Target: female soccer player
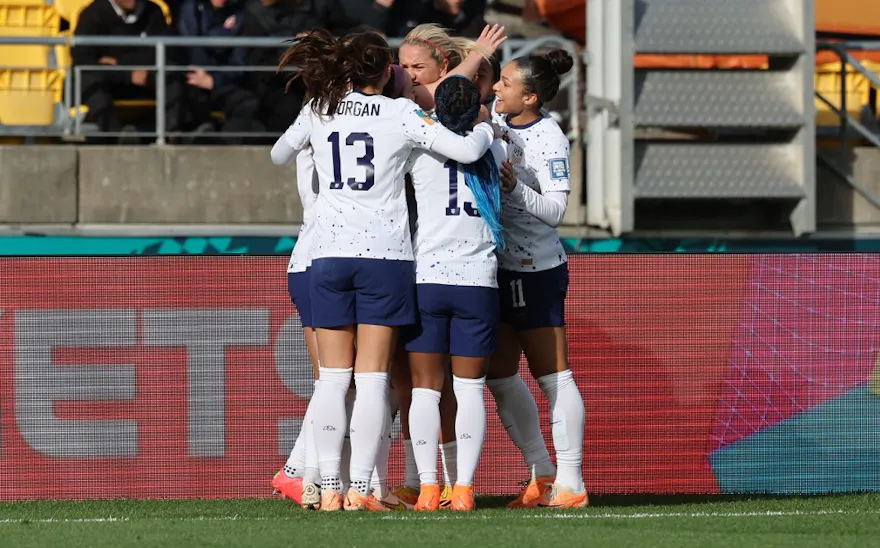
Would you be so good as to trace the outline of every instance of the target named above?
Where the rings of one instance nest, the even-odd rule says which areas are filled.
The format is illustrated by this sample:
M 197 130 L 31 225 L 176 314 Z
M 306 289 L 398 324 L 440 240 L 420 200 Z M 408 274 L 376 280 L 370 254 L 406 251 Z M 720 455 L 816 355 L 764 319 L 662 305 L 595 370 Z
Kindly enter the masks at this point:
M 423 24 L 413 29 L 405 38 L 399 50 L 400 63 L 412 77 L 416 102 L 426 110 L 434 109 L 434 93 L 438 85 L 447 78 L 460 75 L 473 80 L 481 80 L 481 91 L 494 98 L 490 83 L 486 86 L 485 77 L 492 69 L 491 61 L 498 48 L 505 42 L 504 27 L 487 25 L 476 42 L 463 38 L 451 37 L 445 29 L 435 24 Z M 405 361 L 395 364 L 392 381 L 400 406 L 402 432 L 405 454 L 405 477 L 403 485 L 394 490 L 393 494 L 407 505 L 412 506 L 417 502 L 420 482 L 408 426 L 408 413 L 411 393 L 410 374 Z M 452 487 L 456 480 L 457 457 L 455 431 L 455 401 L 449 376 L 445 384 L 441 401 L 441 444 L 440 449 L 443 466 L 444 484 L 441 490 L 441 507 L 449 506 Z
M 505 27 L 497 25 L 485 27 L 476 42 L 463 38 L 450 36 L 444 27 L 430 23 L 419 25 L 409 32 L 402 42 L 398 52 L 399 64 L 409 72 L 414 84 L 415 101 L 425 109 L 431 110 L 434 106 L 434 92 L 441 81 L 452 75 L 460 75 L 472 80 L 476 77 L 483 61 L 491 57 L 506 40 L 504 33 Z
M 309 268 L 311 264 L 310 249 L 315 211 L 313 207 L 318 195 L 318 185 L 311 148 L 306 148 L 298 153 L 296 160 L 298 190 L 303 210 L 303 219 L 297 241 L 288 264 L 288 290 L 300 316 L 304 337 L 312 364 L 315 380 L 319 377 L 317 346 L 315 333 L 311 326 L 311 307 L 309 297 Z M 308 509 L 318 508 L 320 504 L 320 478 L 311 420 L 310 405 L 305 415 L 302 427 L 284 468 L 275 475 L 272 482 L 275 491 Z M 413 100 L 412 80 L 400 65 L 393 65 L 391 74 L 382 94 L 393 99 L 401 97 Z M 390 449 L 390 430 L 383 442 L 373 478 L 373 489 L 383 494 L 387 475 L 388 453 Z M 349 392 L 346 399 L 347 413 L 350 414 L 353 395 Z M 343 447 L 343 462 L 350 453 L 350 447 Z M 384 498 L 393 503 L 393 498 L 385 494 Z
M 437 447 L 441 421 L 439 405 L 449 357 L 452 363 L 453 389 L 458 406 L 455 421 L 455 437 L 457 441 L 457 479 L 451 493 L 451 509 L 465 511 L 474 509 L 473 480 L 485 436 L 486 418 L 483 394 L 488 357 L 495 351 L 498 308 L 496 247 L 504 249 L 500 220 L 501 202 L 498 166 L 504 158 L 504 151 L 495 152 L 488 152 L 476 163 L 463 165 L 434 153 L 419 151 L 410 156 L 406 171 L 411 174 L 418 210 L 417 227 L 414 239 L 419 324 L 408 329 L 407 348 L 413 386 L 409 423 L 421 485 L 415 510 L 430 511 L 439 509 L 441 492 L 437 479 Z M 445 79 L 437 88 L 435 96 L 437 118 L 448 129 L 461 134 L 473 125 L 481 108 L 480 92 L 473 82 L 462 77 Z
M 316 30 L 298 41 L 284 54 L 281 65 L 296 68 L 295 78 L 302 78 L 310 92 L 309 105 L 271 150 L 274 163 L 286 163 L 300 150 L 311 144 L 321 190 L 317 199 L 316 231 L 313 239 L 310 295 L 313 326 L 316 330 L 321 363 L 319 380 L 315 389 L 313 423 L 321 473 L 321 510 L 388 510 L 370 494 L 370 482 L 387 417 L 387 370 L 394 352 L 399 327 L 415 322 L 413 258 L 404 190 L 403 166 L 413 148 L 427 148 L 460 162 L 473 163 L 487 151 L 494 135 L 489 124 L 478 124 L 468 137 L 458 136 L 431 120 L 415 103 L 405 99 L 391 100 L 379 94 L 390 78 L 392 51 L 382 36 L 368 31 L 339 41 L 325 30 Z M 349 429 L 352 449 L 351 486 L 343 500 L 339 466 L 346 422 L 344 399 L 353 371 L 357 393 Z
M 508 243 L 506 252 L 500 255 L 499 285 L 502 323 L 499 330 L 499 350 L 491 359 L 489 387 L 497 402 L 499 414 L 510 436 L 523 453 L 532 473 L 531 482 L 510 506 L 517 507 L 549 506 L 569 508 L 585 506 L 588 502 L 582 476 L 584 413 L 583 400 L 569 368 L 564 320 L 564 305 L 568 284 L 567 261 L 556 228 L 562 221 L 570 191 L 568 139 L 553 120 L 542 115 L 541 107 L 556 96 L 561 76 L 572 68 L 573 60 L 565 51 L 555 50 L 545 55 L 532 55 L 514 60 L 505 66 L 494 88 L 496 95 L 495 109 L 504 119 L 502 129 L 508 148 L 507 177 L 501 178 L 504 197 L 502 217 Z M 541 433 L 534 399 L 518 374 L 518 364 L 522 351 L 526 356 L 530 370 L 550 403 L 552 434 L 557 457 L 558 470 L 554 469 Z
M 287 267 L 288 291 L 300 317 L 305 341 L 313 369 L 314 377 L 318 379 L 318 360 L 317 343 L 311 321 L 311 307 L 309 299 L 309 288 L 310 244 L 314 222 L 314 204 L 317 199 L 318 191 L 314 168 L 314 163 L 311 150 L 307 148 L 299 152 L 296 158 L 297 182 L 298 190 L 303 209 L 303 220 L 298 237 Z M 312 506 L 320 502 L 314 495 L 319 495 L 316 486 L 320 479 L 317 473 L 317 464 L 309 411 L 311 407 L 311 402 L 305 414 L 302 427 L 283 469 L 276 474 L 271 483 L 275 491 L 301 505 Z

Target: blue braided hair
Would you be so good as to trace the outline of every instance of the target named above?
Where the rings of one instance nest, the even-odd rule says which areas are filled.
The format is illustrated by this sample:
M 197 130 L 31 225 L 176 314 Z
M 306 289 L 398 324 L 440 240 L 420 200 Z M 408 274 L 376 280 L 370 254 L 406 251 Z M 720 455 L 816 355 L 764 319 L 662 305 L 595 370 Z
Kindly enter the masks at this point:
M 501 202 L 500 175 L 498 167 L 491 151 L 487 151 L 480 159 L 473 163 L 462 166 L 465 176 L 465 182 L 474 195 L 478 212 L 491 231 L 498 251 L 505 251 L 506 244 L 501 223 Z M 449 130 L 461 135 L 470 129 L 479 115 L 481 105 L 479 88 L 467 78 L 456 75 L 443 80 L 435 89 L 435 114 L 439 122 Z

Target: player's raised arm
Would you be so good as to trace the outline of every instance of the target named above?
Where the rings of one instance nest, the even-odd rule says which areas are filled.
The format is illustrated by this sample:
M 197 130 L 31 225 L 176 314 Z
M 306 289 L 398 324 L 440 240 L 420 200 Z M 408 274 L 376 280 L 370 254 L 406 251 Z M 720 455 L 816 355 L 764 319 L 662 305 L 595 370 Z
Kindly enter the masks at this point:
M 458 135 L 445 128 L 430 117 L 427 113 L 412 102 L 407 103 L 403 117 L 403 128 L 407 137 L 415 147 L 430 150 L 455 161 L 467 164 L 475 162 L 483 156 L 492 144 L 494 137 L 494 131 L 490 125 L 484 122 L 478 123 L 471 134 L 464 136 Z

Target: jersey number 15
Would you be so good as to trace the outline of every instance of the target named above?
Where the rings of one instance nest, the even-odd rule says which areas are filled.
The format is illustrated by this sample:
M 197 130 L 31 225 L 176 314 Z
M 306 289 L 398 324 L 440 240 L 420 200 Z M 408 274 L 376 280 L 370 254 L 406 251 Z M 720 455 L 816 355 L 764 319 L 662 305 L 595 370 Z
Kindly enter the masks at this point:
M 345 140 L 345 147 L 351 147 L 358 143 L 364 143 L 364 154 L 356 159 L 356 164 L 364 169 L 365 180 L 359 181 L 352 177 L 347 178 L 345 182 L 350 189 L 357 191 L 366 191 L 373 187 L 375 180 L 374 176 L 375 168 L 373 163 L 374 155 L 374 142 L 372 137 L 369 133 L 358 132 L 349 134 Z M 339 132 L 334 132 L 329 135 L 328 140 L 332 146 L 333 174 L 334 179 L 329 188 L 335 190 L 342 189 L 344 185 L 341 170 L 341 148 Z
M 458 163 L 452 160 L 448 160 L 443 166 L 449 170 L 449 199 L 446 211 L 446 216 L 459 216 L 462 208 L 458 207 Z M 480 217 L 479 212 L 471 202 L 466 201 L 461 204 L 467 215 L 473 217 Z

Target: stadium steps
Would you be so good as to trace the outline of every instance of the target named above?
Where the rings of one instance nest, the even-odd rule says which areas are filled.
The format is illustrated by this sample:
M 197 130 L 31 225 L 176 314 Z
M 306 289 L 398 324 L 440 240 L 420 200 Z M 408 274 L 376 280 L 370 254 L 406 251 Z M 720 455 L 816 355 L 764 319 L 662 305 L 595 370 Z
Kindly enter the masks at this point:
M 738 230 L 736 210 L 746 203 L 756 210 L 768 210 L 766 230 L 780 230 L 787 223 L 796 234 L 815 231 L 815 209 L 814 55 L 813 28 L 806 29 L 812 18 L 813 1 L 783 2 L 776 0 L 749 0 L 743 3 L 726 0 L 632 0 L 631 52 L 635 55 L 763 55 L 769 59 L 761 69 L 720 68 L 698 69 L 672 69 L 660 66 L 625 65 L 620 125 L 631 135 L 623 166 L 623 233 L 657 223 L 653 216 L 673 209 L 680 214 L 681 226 L 689 226 L 692 219 L 704 219 L 707 211 L 731 211 L 718 217 L 715 229 Z
M 636 145 L 635 164 L 635 188 L 636 198 L 710 199 L 786 199 L 795 200 L 804 198 L 804 190 L 796 176 L 795 153 L 788 144 L 758 145 L 738 144 L 732 145 L 660 143 L 650 145 L 642 143 Z

